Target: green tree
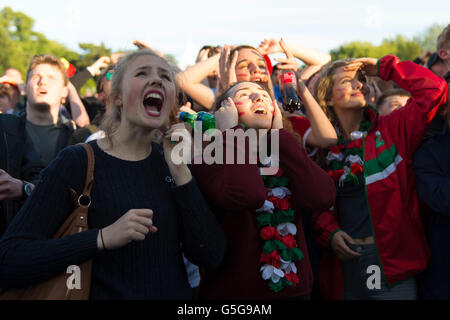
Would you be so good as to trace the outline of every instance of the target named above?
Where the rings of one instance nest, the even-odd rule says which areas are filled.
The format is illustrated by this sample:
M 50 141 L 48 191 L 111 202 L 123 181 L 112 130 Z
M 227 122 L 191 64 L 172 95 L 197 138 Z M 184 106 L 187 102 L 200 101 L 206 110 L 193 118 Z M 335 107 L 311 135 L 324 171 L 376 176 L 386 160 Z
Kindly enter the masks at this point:
M 384 39 L 381 45 L 393 50 L 390 52 L 383 52 L 382 56 L 378 56 L 377 58 L 381 58 L 383 55 L 390 54 L 394 54 L 402 60 L 413 60 L 421 54 L 423 50 L 420 44 L 414 40 L 408 38 L 398 34 L 395 38 L 391 39 Z
M 389 38 L 383 39 L 382 43 L 378 46 L 368 42 L 357 41 L 344 44 L 337 48 L 330 51 L 333 60 L 348 58 L 354 58 L 367 57 L 380 58 L 388 54 L 393 54 L 404 60 L 412 60 L 422 53 L 422 46 L 416 41 L 398 34 L 395 38 Z
M 434 24 L 428 28 L 423 32 L 414 37 L 415 41 L 419 43 L 421 46 L 423 51 L 428 51 L 435 52 L 436 50 L 437 39 L 440 33 L 442 32 L 446 25 Z
M 68 49 L 63 45 L 57 42 L 48 39 L 42 34 L 33 30 L 34 20 L 30 17 L 23 13 L 18 11 L 13 11 L 10 7 L 5 7 L 0 12 L 0 46 L 3 50 L 0 50 L 0 72 L 3 73 L 5 69 L 12 67 L 18 69 L 24 77 L 31 59 L 34 55 L 43 53 L 50 54 L 60 57 L 65 57 L 68 61 L 79 60 L 79 54 L 73 51 Z
M 376 57 L 380 54 L 378 48 L 369 42 L 355 41 L 353 42 L 345 43 L 337 48 L 330 51 L 330 55 L 332 56 L 332 60 L 338 60 L 348 58 L 371 57 Z
M 110 56 L 111 54 L 111 49 L 106 47 L 103 41 L 100 45 L 96 45 L 91 43 L 80 43 L 79 46 L 82 51 L 82 53 L 80 57 L 80 59 L 75 66 L 78 68 L 84 68 L 92 64 L 101 57 L 104 56 Z

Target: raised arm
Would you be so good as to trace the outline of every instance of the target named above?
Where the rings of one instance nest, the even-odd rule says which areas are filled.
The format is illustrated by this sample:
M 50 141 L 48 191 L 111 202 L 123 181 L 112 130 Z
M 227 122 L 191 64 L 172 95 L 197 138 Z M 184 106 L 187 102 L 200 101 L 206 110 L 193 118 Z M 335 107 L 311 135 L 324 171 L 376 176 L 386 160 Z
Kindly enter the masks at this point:
M 301 79 L 306 80 L 323 66 L 331 61 L 331 57 L 329 54 L 318 51 L 298 44 L 286 43 L 287 49 L 297 58 L 306 64 L 306 68 L 301 71 Z M 274 39 L 265 39 L 257 49 L 263 54 L 283 53 L 283 49 L 280 45 L 278 40 Z M 274 60 L 280 61 L 280 59 L 276 59 Z
M 106 69 L 111 62 L 110 58 L 106 56 L 103 56 L 98 59 L 91 65 L 87 67 L 87 68 L 76 73 L 70 80 L 78 92 L 83 87 L 89 79 L 93 77 L 98 76 L 101 74 L 101 69 Z
M 182 90 L 199 104 L 208 109 L 212 107 L 215 99 L 215 95 L 212 89 L 202 83 L 203 80 L 213 71 L 218 68 L 220 55 L 218 54 L 187 68 L 186 70 L 179 72 L 176 76 L 176 81 Z
M 307 137 L 306 144 L 310 146 L 322 148 L 329 148 L 333 146 L 337 143 L 337 135 L 333 126 L 321 108 L 308 89 L 304 82 L 300 79 L 298 82 L 298 93 L 302 100 L 305 106 L 308 120 L 310 121 L 311 127 L 311 133 Z
M 250 160 L 250 142 L 244 131 L 238 124 L 238 112 L 232 100 L 230 98 L 222 103 L 222 107 L 215 113 L 216 128 L 222 131 L 222 136 L 217 138 L 222 138 L 222 149 L 223 153 L 222 164 L 217 163 L 211 164 L 204 163 L 193 166 L 193 172 L 205 197 L 212 205 L 226 210 L 236 212 L 248 210 L 256 210 L 262 207 L 266 199 L 266 190 L 256 160 L 253 165 Z M 242 164 L 238 164 L 237 160 L 243 154 L 245 158 Z M 233 153 L 233 159 L 232 164 L 226 164 L 229 156 L 230 158 Z M 232 138 L 227 139 L 227 130 L 231 128 L 230 133 Z
M 297 92 L 305 105 L 307 117 L 311 125 L 311 132 L 307 137 L 306 144 L 310 146 L 322 148 L 328 148 L 335 145 L 337 142 L 337 135 L 335 130 L 331 123 L 315 99 L 310 92 L 302 79 L 298 79 Z M 282 39 L 279 44 L 287 58 L 282 60 L 280 59 L 279 69 L 294 68 L 296 67 L 291 64 L 295 57 L 287 45 L 286 45 Z
M 76 89 L 70 81 L 68 85 L 69 93 L 67 100 L 68 99 L 70 106 L 72 117 L 75 122 L 79 127 L 83 127 L 86 126 L 90 124 L 90 120 L 87 112 L 83 103 L 80 98 Z
M 411 159 L 422 141 L 425 132 L 428 125 L 435 115 L 438 109 L 446 100 L 448 88 L 446 82 L 441 78 L 435 75 L 429 70 L 418 65 L 410 61 L 401 61 L 396 57 L 392 55 L 388 55 L 379 60 L 370 58 L 355 59 L 354 64 L 345 68 L 361 68 L 369 76 L 379 75 L 382 80 L 392 80 L 403 89 L 411 93 L 411 97 L 405 106 L 395 111 L 388 115 L 379 118 L 380 124 L 389 130 L 393 139 L 397 146 L 405 146 L 405 155 Z

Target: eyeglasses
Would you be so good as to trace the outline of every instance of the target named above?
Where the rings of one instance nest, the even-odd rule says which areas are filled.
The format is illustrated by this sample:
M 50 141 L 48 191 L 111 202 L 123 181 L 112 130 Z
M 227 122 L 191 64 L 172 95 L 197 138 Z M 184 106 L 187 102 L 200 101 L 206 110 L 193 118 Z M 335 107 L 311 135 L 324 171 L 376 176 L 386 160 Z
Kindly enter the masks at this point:
M 111 71 L 105 74 L 105 78 L 108 80 L 111 80 L 114 73 L 115 72 Z

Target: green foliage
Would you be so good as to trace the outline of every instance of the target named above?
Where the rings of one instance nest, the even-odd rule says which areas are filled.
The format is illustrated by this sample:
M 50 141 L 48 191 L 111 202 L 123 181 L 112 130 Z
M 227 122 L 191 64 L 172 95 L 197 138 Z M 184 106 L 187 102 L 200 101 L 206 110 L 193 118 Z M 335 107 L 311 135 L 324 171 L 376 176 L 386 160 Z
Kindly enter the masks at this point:
M 80 57 L 81 59 L 77 62 L 76 67 L 81 69 L 93 64 L 98 59 L 103 56 L 110 56 L 111 54 L 111 49 L 105 47 L 103 41 L 100 45 L 96 45 L 91 43 L 80 43 L 79 46 L 83 53 Z
M 91 95 L 95 94 L 96 90 L 96 81 L 92 78 L 90 78 L 86 83 L 80 90 L 79 94 L 84 97 L 84 96 Z
M 446 25 L 433 24 L 432 26 L 431 26 L 422 33 L 413 38 L 415 39 L 414 40 L 420 44 L 423 50 L 424 51 L 428 51 L 435 52 L 436 50 L 437 43 L 437 39 L 440 33 L 442 32 Z
M 394 38 L 390 38 L 384 39 L 380 45 L 376 46 L 369 42 L 356 41 L 341 45 L 339 48 L 330 51 L 333 60 L 337 60 L 347 58 L 354 58 L 367 57 L 380 58 L 388 54 L 393 54 L 397 56 L 402 60 L 412 60 L 421 54 L 423 49 L 419 43 L 413 40 L 407 38 L 401 35 L 398 35 Z
M 357 41 L 344 44 L 337 48 L 330 51 L 333 60 L 348 58 L 354 58 L 367 57 L 380 58 L 388 54 L 393 54 L 397 56 L 402 60 L 412 60 L 419 56 L 422 52 L 429 51 L 433 52 L 436 51 L 436 43 L 438 35 L 443 31 L 444 25 L 434 24 L 427 29 L 422 33 L 416 36 L 411 39 L 401 35 L 398 35 L 393 38 L 385 38 L 380 45 L 374 45 L 369 42 L 365 42 Z
M 39 54 L 46 53 L 61 57 L 65 57 L 68 61 L 79 59 L 79 54 L 68 49 L 63 45 L 57 42 L 48 39 L 42 34 L 33 30 L 34 20 L 25 14 L 19 11 L 15 12 L 10 7 L 5 7 L 0 12 L 0 46 L 2 49 L 0 52 L 0 73 L 3 73 L 5 69 L 12 67 L 20 70 L 24 78 L 29 62 L 34 55 Z

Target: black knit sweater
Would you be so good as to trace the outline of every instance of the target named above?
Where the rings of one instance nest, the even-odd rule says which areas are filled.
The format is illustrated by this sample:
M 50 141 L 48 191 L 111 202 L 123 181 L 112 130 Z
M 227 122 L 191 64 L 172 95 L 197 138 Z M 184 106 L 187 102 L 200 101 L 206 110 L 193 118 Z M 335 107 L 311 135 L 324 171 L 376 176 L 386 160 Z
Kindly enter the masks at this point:
M 0 288 L 27 286 L 44 280 L 67 269 L 71 265 L 78 265 L 89 259 L 93 259 L 91 299 L 191 299 L 191 293 L 181 255 L 182 251 L 194 263 L 206 268 L 216 266 L 222 260 L 225 249 L 225 237 L 197 187 L 195 179 L 180 188 L 175 186 L 164 158 L 162 148 L 155 144 L 149 157 L 141 161 L 127 161 L 116 158 L 102 151 L 94 140 L 91 144 L 94 150 L 95 158 L 94 184 L 91 194 L 92 204 L 89 210 L 89 231 L 56 240 L 50 240 L 73 209 L 69 188 L 73 188 L 80 194 L 84 185 L 87 162 L 86 151 L 80 146 L 67 147 L 42 173 L 40 180 L 31 196 L 8 228 L 0 242 Z M 97 250 L 97 238 L 99 230 L 115 222 L 130 209 L 150 209 L 154 211 L 153 223 L 158 229 L 157 233 L 148 235 L 144 241 L 131 243 L 117 250 L 101 251 Z

